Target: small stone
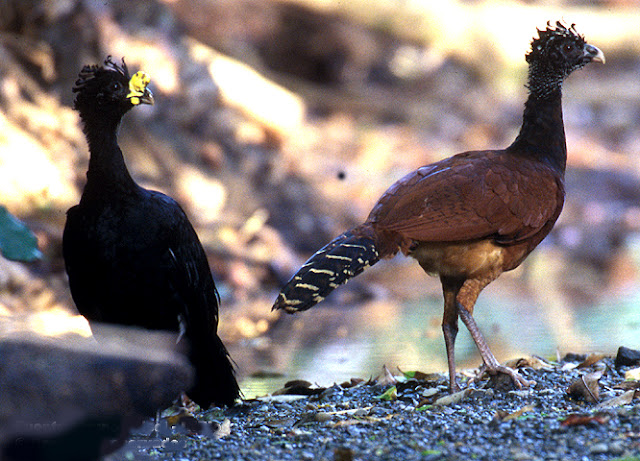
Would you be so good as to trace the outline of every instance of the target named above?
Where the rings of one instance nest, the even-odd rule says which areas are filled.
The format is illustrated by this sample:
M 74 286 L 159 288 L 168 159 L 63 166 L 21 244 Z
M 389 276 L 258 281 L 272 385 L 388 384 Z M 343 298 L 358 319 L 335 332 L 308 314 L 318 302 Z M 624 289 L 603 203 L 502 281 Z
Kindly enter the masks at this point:
M 609 453 L 613 454 L 614 455 L 621 455 L 625 450 L 626 444 L 622 441 L 618 440 L 613 442 L 609 445 Z
M 331 415 L 327 413 L 323 412 L 319 412 L 315 414 L 314 419 L 317 422 L 323 423 L 331 420 Z
M 618 350 L 615 360 L 614 364 L 617 369 L 623 366 L 631 366 L 640 365 L 640 351 L 621 346 Z
M 354 417 L 365 417 L 368 413 L 368 411 L 362 408 L 358 408 L 354 413 Z
M 605 443 L 597 443 L 593 445 L 592 445 L 589 450 L 591 454 L 601 454 L 608 453 L 609 451 L 609 446 Z

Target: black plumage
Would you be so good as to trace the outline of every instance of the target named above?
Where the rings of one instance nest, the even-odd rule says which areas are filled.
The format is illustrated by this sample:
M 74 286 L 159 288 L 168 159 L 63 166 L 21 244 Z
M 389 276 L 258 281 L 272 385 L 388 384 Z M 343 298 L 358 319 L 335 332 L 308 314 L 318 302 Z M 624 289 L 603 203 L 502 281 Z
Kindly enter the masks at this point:
M 131 108 L 142 103 L 153 104 L 153 97 L 147 87 L 149 79 L 142 71 L 130 76 L 124 61 L 120 67 L 108 57 L 103 66 L 84 66 L 73 90 L 76 94 L 74 108 L 79 111 L 90 152 L 90 158 L 86 184 L 79 204 L 69 209 L 63 236 L 63 252 L 72 295 L 79 312 L 89 320 L 161 330 L 179 331 L 189 342 L 189 357 L 196 371 L 195 386 L 186 393 L 204 408 L 210 405 L 232 405 L 240 393 L 229 354 L 217 334 L 219 298 L 204 250 L 185 213 L 175 200 L 159 192 L 145 189 L 135 182 L 129 173 L 117 141 L 117 131 L 122 118 Z

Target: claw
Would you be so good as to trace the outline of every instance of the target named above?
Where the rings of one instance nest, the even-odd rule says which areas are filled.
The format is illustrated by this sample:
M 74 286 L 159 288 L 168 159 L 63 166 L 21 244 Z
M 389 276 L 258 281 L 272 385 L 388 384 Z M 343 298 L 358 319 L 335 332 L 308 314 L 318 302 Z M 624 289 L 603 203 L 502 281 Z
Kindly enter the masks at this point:
M 516 370 L 502 365 L 497 365 L 490 367 L 483 363 L 475 377 L 471 378 L 469 384 L 480 381 L 486 375 L 495 375 L 499 373 L 505 374 L 511 378 L 515 386 L 519 389 L 536 385 L 536 381 L 532 380 L 530 381 L 521 376 Z

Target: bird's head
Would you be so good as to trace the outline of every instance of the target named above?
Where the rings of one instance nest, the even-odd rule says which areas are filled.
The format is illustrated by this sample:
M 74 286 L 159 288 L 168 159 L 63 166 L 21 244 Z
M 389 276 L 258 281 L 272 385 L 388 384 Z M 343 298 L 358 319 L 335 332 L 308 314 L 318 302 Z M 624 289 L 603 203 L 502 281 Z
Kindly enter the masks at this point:
M 72 91 L 77 94 L 74 101 L 74 108 L 84 116 L 94 113 L 110 113 L 116 116 L 121 116 L 133 107 L 140 104 L 154 104 L 152 92 L 147 87 L 150 81 L 149 76 L 144 72 L 140 71 L 131 76 L 123 58 L 122 65 L 115 64 L 109 55 L 103 65 L 88 65 L 83 67 Z
M 605 63 L 604 53 L 596 47 L 587 43 L 582 35 L 577 32 L 574 24 L 568 27 L 558 20 L 554 26 L 550 21 L 545 30 L 538 29 L 538 37 L 533 39 L 530 52 L 526 56 L 527 62 L 531 65 L 537 65 L 549 69 L 553 69 L 565 78 L 573 71 L 582 67 L 591 62 Z

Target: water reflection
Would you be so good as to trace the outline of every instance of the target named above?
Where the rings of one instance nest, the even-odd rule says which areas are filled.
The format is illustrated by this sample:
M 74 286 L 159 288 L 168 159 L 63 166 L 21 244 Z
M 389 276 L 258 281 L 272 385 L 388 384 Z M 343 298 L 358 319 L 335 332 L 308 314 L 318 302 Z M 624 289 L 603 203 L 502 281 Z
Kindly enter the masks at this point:
M 367 378 L 379 375 L 384 364 L 391 370 L 420 370 L 426 372 L 446 372 L 447 364 L 441 330 L 442 298 L 432 290 L 429 295 L 420 299 L 374 301 L 347 307 L 326 302 L 305 313 L 287 317 L 271 332 L 273 359 L 270 364 L 268 360 L 262 365 L 280 373 L 273 376 L 246 377 L 241 384 L 246 397 L 266 394 L 280 387 L 289 379 L 304 379 L 325 387 L 354 377 Z M 572 271 L 585 275 L 581 281 L 567 279 L 567 261 L 550 248 L 540 252 L 520 274 L 505 275 L 482 293 L 476 305 L 475 318 L 495 355 L 502 361 L 522 356 L 536 355 L 553 358 L 568 352 L 600 352 L 614 354 L 620 345 L 640 349 L 640 287 L 636 270 L 633 279 L 624 283 L 625 289 L 613 288 L 605 283 L 602 276 L 592 277 L 593 273 L 576 266 Z M 482 362 L 471 337 L 461 323 L 456 346 L 457 370 L 476 367 Z M 636 265 L 640 239 L 629 242 L 625 252 Z M 423 287 L 415 287 L 417 294 Z

